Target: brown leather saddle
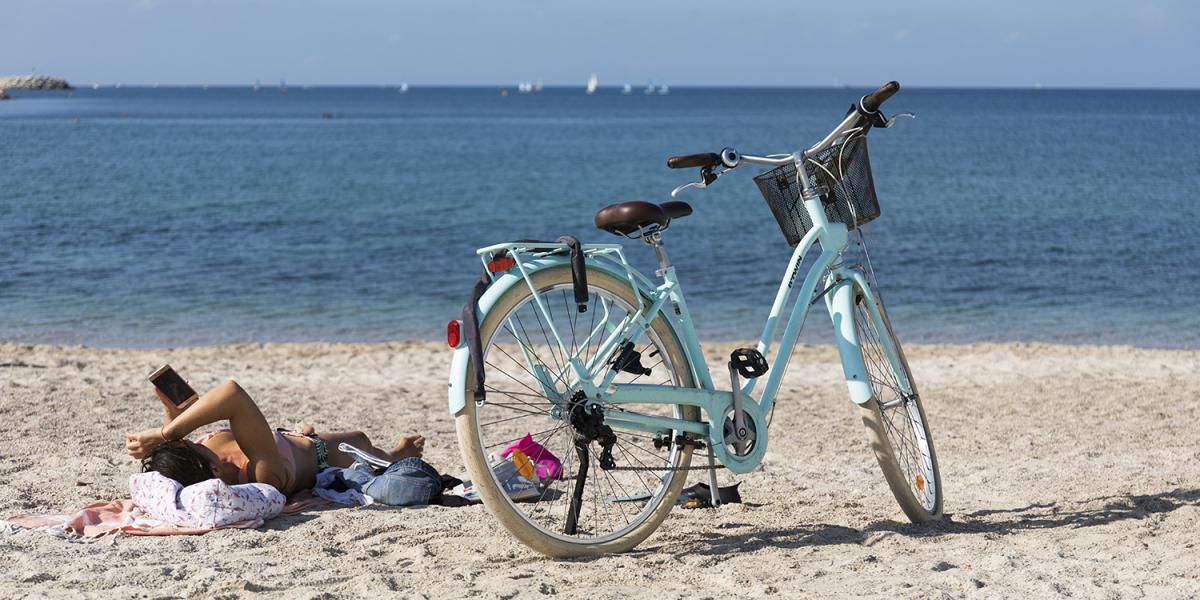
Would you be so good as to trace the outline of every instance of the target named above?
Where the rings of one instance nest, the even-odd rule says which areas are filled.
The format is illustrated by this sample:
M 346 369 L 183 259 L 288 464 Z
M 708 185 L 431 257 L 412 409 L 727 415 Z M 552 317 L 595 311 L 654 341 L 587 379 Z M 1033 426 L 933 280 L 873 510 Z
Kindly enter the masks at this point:
M 641 237 L 666 228 L 672 220 L 690 215 L 693 211 L 690 205 L 681 201 L 671 201 L 658 204 L 642 201 L 629 201 L 608 206 L 598 211 L 594 220 L 596 227 L 613 234 L 628 237 Z

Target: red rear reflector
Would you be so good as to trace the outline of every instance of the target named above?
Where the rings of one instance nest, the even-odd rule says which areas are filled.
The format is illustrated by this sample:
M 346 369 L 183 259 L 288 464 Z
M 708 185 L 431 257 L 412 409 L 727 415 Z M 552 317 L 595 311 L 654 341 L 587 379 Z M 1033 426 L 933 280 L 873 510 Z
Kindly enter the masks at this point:
M 495 257 L 489 262 L 487 267 L 489 272 L 496 273 L 505 271 L 515 266 L 515 260 L 509 256 Z
M 452 348 L 457 348 L 461 341 L 461 322 L 457 320 L 451 320 L 447 326 L 447 343 Z

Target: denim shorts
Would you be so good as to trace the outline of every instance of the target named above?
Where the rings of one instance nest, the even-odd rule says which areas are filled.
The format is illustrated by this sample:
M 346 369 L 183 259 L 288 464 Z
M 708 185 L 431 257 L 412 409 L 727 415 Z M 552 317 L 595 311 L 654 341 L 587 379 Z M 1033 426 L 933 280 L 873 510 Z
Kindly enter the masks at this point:
M 382 470 L 375 470 L 358 462 L 342 471 L 342 476 L 348 486 L 358 490 L 379 503 L 396 506 L 416 506 L 440 503 L 442 494 L 442 478 L 435 468 L 419 458 L 413 457 L 403 459 Z

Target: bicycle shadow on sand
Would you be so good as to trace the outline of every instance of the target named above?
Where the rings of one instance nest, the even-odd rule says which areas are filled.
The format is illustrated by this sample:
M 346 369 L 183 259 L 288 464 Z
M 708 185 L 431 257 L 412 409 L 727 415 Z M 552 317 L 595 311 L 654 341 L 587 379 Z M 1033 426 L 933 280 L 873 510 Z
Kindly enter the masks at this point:
M 1028 530 L 1093 527 L 1129 520 L 1140 520 L 1154 514 L 1170 513 L 1180 508 L 1200 506 L 1200 489 L 1177 489 L 1143 496 L 1138 494 L 1105 496 L 1079 501 L 1065 501 L 1030 504 L 1022 507 L 991 509 L 946 516 L 942 521 L 930 524 L 917 524 L 883 521 L 873 523 L 862 529 L 833 524 L 818 523 L 756 530 L 751 523 L 730 523 L 721 525 L 724 531 L 704 532 L 705 539 L 696 542 L 707 546 L 686 551 L 682 554 L 722 555 L 732 552 L 744 552 L 767 548 L 795 548 L 844 544 L 871 545 L 890 534 L 917 537 L 935 538 L 950 535 L 973 534 L 1013 534 Z M 748 526 L 754 530 L 739 534 L 726 530 Z

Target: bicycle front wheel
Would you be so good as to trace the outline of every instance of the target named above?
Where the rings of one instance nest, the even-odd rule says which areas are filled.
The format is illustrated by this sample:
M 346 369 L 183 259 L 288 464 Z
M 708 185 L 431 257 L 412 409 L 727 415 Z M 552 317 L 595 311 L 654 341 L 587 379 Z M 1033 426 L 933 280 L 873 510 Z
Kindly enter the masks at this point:
M 869 307 L 869 301 L 859 293 L 855 301 L 855 325 L 873 393 L 871 400 L 859 407 L 871 446 L 891 490 L 903 510 L 912 522 L 919 523 L 940 519 L 942 512 L 942 484 L 933 442 L 925 412 L 906 358 L 898 341 L 895 337 L 881 302 Z M 879 319 L 872 318 L 873 311 Z
M 498 300 L 480 322 L 487 399 L 481 406 L 470 400 L 456 418 L 460 449 L 473 481 L 488 509 L 513 535 L 534 550 L 556 558 L 628 551 L 654 532 L 673 507 L 686 480 L 692 453 L 691 445 L 656 444 L 652 434 L 613 428 L 616 439 L 606 456 L 600 440 L 588 441 L 582 454 L 578 448 L 579 432 L 570 414 L 578 385 L 566 364 L 572 356 L 592 366 L 593 385 L 606 373 L 618 348 L 603 348 L 603 343 L 624 319 L 636 313 L 639 303 L 628 280 L 619 279 L 601 271 L 588 270 L 589 309 L 579 314 L 574 303 L 571 270 L 566 266 L 537 271 L 531 278 L 536 298 L 528 285 L 515 285 Z M 691 387 L 693 380 L 687 357 L 664 316 L 656 315 L 636 348 L 649 375 L 621 372 L 614 383 L 644 383 Z M 561 473 L 545 482 L 529 498 L 512 499 L 495 475 L 496 455 L 528 435 L 562 462 Z M 638 406 L 635 410 L 642 414 L 699 421 L 697 408 L 673 405 Z

